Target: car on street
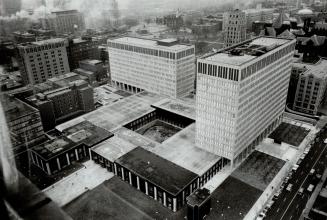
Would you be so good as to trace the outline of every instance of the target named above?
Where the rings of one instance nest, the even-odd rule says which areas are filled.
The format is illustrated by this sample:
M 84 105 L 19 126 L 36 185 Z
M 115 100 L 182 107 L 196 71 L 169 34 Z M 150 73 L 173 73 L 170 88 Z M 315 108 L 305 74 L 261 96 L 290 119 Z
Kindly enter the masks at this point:
M 315 173 L 315 169 L 311 169 L 309 174 L 312 175 Z
M 291 191 L 292 189 L 293 184 L 289 184 L 286 189 L 287 191 Z
M 309 192 L 313 192 L 312 191 L 314 187 L 314 185 L 312 184 L 310 184 L 307 189 Z
M 302 195 L 304 190 L 304 189 L 305 188 L 301 187 L 298 192 L 299 195 Z
M 327 137 L 325 140 L 324 138 L 324 143 L 327 144 Z

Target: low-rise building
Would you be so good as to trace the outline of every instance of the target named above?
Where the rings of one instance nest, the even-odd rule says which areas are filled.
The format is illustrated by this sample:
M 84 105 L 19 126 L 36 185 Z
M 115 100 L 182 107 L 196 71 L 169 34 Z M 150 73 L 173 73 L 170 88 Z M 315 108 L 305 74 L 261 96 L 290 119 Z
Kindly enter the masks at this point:
M 74 125 L 66 129 L 57 137 L 55 137 L 48 141 L 39 145 L 35 146 L 30 149 L 30 154 L 31 160 L 34 164 L 40 168 L 46 173 L 50 175 L 60 172 L 64 168 L 70 165 L 75 161 L 80 161 L 89 158 L 89 149 L 95 145 L 113 136 L 111 133 L 86 121 Z
M 86 77 L 87 77 L 89 82 L 93 85 L 94 84 L 100 83 L 108 80 L 108 75 L 107 77 L 106 69 L 104 66 L 103 62 L 99 60 L 94 60 L 86 59 L 88 60 L 83 60 L 79 62 L 79 68 L 75 69 L 74 72 Z

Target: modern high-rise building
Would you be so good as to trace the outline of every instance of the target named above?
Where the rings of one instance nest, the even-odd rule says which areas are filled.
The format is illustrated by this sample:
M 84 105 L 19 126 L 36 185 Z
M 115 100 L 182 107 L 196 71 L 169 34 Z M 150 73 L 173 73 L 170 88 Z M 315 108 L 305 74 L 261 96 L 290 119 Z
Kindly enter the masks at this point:
M 237 10 L 230 11 L 223 14 L 223 24 L 224 42 L 224 46 L 227 47 L 242 42 L 246 40 L 246 18 L 245 13 L 240 10 L 236 9 Z
M 60 38 L 50 39 L 42 41 L 32 42 L 27 44 L 23 44 L 18 46 L 19 52 L 19 60 L 21 73 L 24 84 L 36 84 L 44 82 L 50 78 L 70 72 L 67 55 L 66 49 L 67 45 L 67 40 Z
M 58 34 L 62 34 L 79 32 L 85 29 L 85 20 L 83 14 L 79 12 L 76 10 L 64 10 L 62 11 L 58 11 L 52 12 L 50 17 L 48 19 L 48 25 L 51 26 L 46 28 L 48 28 L 55 31 L 57 35 Z
M 260 37 L 234 46 L 200 58 L 197 62 L 197 81 L 196 136 L 197 146 L 218 155 L 231 160 L 232 165 L 242 160 L 254 149 L 255 145 L 265 137 L 280 123 L 285 106 L 288 87 L 291 70 L 291 65 L 293 54 L 295 47 L 295 40 L 282 39 L 265 37 Z
M 133 92 L 137 92 L 145 90 L 175 98 L 185 96 L 194 90 L 195 70 L 195 46 L 180 44 L 174 39 L 154 40 L 126 37 L 117 39 L 108 40 L 109 58 L 111 74 L 111 78 L 114 84 L 121 89 Z

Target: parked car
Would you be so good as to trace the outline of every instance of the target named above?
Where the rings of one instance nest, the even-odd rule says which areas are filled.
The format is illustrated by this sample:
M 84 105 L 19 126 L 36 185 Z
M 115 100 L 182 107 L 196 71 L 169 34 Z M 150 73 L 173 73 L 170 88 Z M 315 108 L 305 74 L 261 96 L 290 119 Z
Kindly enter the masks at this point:
M 292 169 L 294 171 L 296 171 L 298 169 L 299 165 L 295 164 Z
M 310 184 L 307 189 L 309 192 L 313 192 L 312 191 L 314 187 L 314 185 L 312 184 Z
M 304 190 L 304 189 L 305 188 L 301 187 L 298 192 L 298 194 L 302 195 Z
M 315 169 L 311 169 L 309 174 L 311 175 L 315 173 Z
M 327 137 L 324 141 L 325 144 L 327 144 Z
M 286 189 L 287 191 L 291 191 L 293 184 L 289 184 Z

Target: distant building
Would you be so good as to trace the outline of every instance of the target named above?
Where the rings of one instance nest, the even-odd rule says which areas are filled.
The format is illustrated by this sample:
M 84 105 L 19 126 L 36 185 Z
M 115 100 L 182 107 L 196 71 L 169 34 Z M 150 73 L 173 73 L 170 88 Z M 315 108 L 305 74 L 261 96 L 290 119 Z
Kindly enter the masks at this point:
M 178 12 L 175 13 L 177 14 L 172 14 L 162 17 L 157 17 L 156 19 L 156 23 L 159 24 L 165 25 L 173 29 L 178 29 L 183 26 L 184 22 L 183 20 L 183 16 Z
M 273 15 L 274 9 L 272 8 L 258 8 L 254 9 L 247 9 L 242 11 L 245 13 L 246 19 L 246 25 L 248 30 L 251 30 L 253 22 L 259 21 L 262 22 L 271 22 L 273 19 Z
M 288 87 L 291 70 L 291 62 L 295 46 L 295 40 L 260 37 L 245 42 L 225 50 L 202 57 L 197 62 L 197 95 L 196 142 L 197 146 L 201 148 L 230 160 L 232 164 L 238 163 L 248 155 L 261 140 L 269 134 L 281 121 L 285 106 Z
M 2 0 L 0 6 L 0 16 L 9 16 L 15 14 L 21 10 L 21 0 Z
M 35 107 L 39 109 L 44 127 L 45 130 L 49 130 L 54 128 L 57 124 L 62 122 L 75 116 L 94 110 L 93 88 L 89 86 L 87 82 L 79 77 L 76 73 L 68 73 L 59 78 L 55 78 L 49 79 L 49 87 L 45 89 L 45 91 L 37 93 L 38 94 L 28 99 Z
M 44 132 L 42 124 L 39 110 L 15 98 L 10 96 L 4 95 L 2 101 L 3 99 L 3 106 L 11 136 L 13 145 L 14 154 L 18 154 L 26 150 L 27 147 L 32 146 L 40 142 L 44 139 Z
M 37 35 L 26 32 L 23 32 L 17 31 L 13 33 L 14 39 L 17 44 L 24 43 L 32 42 L 36 41 L 36 36 Z
M 87 59 L 89 60 L 84 60 L 79 62 L 79 64 L 80 68 L 75 69 L 74 72 L 86 77 L 87 77 L 89 82 L 93 85 L 93 84 L 97 84 L 108 80 L 108 77 L 106 71 L 107 71 L 102 61 L 98 60 L 91 60 Z
M 77 68 L 79 68 L 79 62 L 83 60 L 90 59 L 99 59 L 99 55 L 100 57 L 98 46 L 99 48 L 100 43 L 98 40 L 94 40 L 90 37 L 81 37 L 83 38 L 70 39 L 69 42 L 67 49 L 68 58 L 69 62 L 70 69 L 73 70 Z
M 242 42 L 246 40 L 246 20 L 245 13 L 237 9 L 238 10 L 231 11 L 224 13 L 223 18 L 223 22 L 224 42 L 224 46 L 227 47 L 231 46 L 238 43 Z
M 112 40 L 108 40 L 110 70 L 113 83 L 121 89 L 133 92 L 138 92 L 142 90 L 145 90 L 171 97 L 181 97 L 186 95 L 193 91 L 195 78 L 194 69 L 195 67 L 194 63 L 195 59 L 194 50 L 194 46 L 180 44 L 174 39 L 158 40 L 160 41 L 127 37 Z
M 63 11 L 58 11 L 52 12 L 50 17 L 48 19 L 49 29 L 55 30 L 56 34 L 62 34 L 79 32 L 84 30 L 85 28 L 85 22 L 83 14 L 79 12 L 76 10 L 65 10 Z
M 68 63 L 67 52 L 66 53 L 67 40 L 60 38 L 55 38 L 57 39 L 52 39 L 24 44 L 18 46 L 19 54 L 19 60 L 21 73 L 24 84 L 36 84 L 44 82 L 48 79 L 53 77 L 67 73 L 70 71 Z
M 326 89 L 327 83 L 327 60 L 321 60 L 316 63 L 312 64 L 308 63 L 296 62 L 293 64 L 292 69 L 293 75 L 298 75 L 297 86 L 293 104 L 293 110 L 305 113 L 312 115 L 316 115 L 319 108 L 324 100 L 325 96 Z

